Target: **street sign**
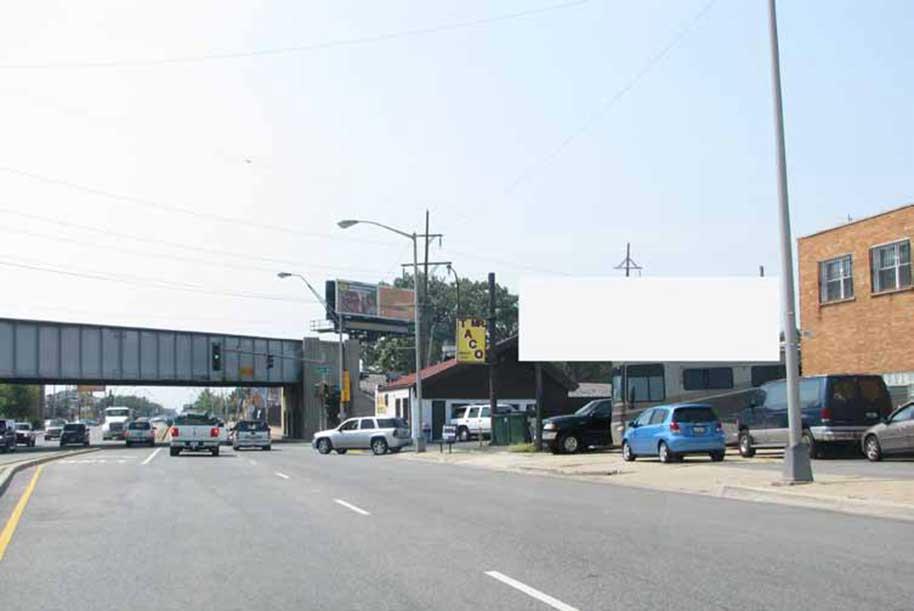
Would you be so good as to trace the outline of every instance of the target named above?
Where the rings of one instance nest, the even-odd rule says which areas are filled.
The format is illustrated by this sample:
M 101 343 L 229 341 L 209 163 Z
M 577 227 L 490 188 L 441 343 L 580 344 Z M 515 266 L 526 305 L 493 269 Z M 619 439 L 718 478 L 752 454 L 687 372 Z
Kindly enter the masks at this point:
M 484 364 L 486 360 L 486 321 L 482 319 L 472 318 L 458 320 L 456 336 L 457 340 L 457 359 L 458 363 L 477 364 Z
M 331 371 L 331 367 L 324 365 L 320 365 L 315 367 L 315 369 L 320 375 L 325 376 L 329 375 Z
M 456 426 L 452 425 L 444 425 L 442 428 L 442 439 L 444 443 L 453 444 L 456 440 Z

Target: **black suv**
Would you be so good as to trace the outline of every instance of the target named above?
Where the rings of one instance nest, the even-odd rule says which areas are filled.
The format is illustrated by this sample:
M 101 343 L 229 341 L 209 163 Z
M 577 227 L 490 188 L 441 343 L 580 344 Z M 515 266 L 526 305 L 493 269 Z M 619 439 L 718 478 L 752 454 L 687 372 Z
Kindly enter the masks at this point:
M 84 423 L 69 423 L 64 425 L 60 438 L 60 446 L 75 444 L 82 445 L 88 447 L 90 444 L 90 430 Z
M 844 445 L 859 448 L 862 435 L 871 426 L 880 422 L 890 413 L 892 406 L 889 394 L 882 377 L 877 375 L 828 375 L 815 377 L 804 377 L 799 379 L 799 395 L 802 417 L 803 441 L 808 444 L 810 457 L 818 458 L 823 455 L 826 446 Z M 764 384 L 754 395 L 748 407 L 740 413 L 737 421 L 739 452 L 744 457 L 754 456 L 756 448 L 784 448 L 788 442 L 788 419 L 785 379 Z
M 14 420 L 0 418 L 0 452 L 5 453 L 15 451 L 16 447 L 16 429 Z
M 612 400 L 592 400 L 571 415 L 557 416 L 544 420 L 543 431 L 543 440 L 553 453 L 574 453 L 592 446 L 612 447 L 611 423 L 612 419 Z

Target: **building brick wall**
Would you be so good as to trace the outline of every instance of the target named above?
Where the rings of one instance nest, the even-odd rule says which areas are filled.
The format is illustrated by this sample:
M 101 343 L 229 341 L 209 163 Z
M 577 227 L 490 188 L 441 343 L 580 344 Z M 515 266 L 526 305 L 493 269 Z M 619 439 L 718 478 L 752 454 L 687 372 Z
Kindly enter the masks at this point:
M 798 254 L 800 321 L 803 332 L 811 332 L 811 337 L 802 338 L 803 373 L 807 375 L 834 373 L 884 373 L 914 371 L 914 290 L 908 288 L 893 293 L 873 295 L 871 277 L 870 250 L 872 246 L 907 238 L 914 239 L 914 204 L 798 239 Z M 847 254 L 852 254 L 854 298 L 843 302 L 820 304 L 818 263 Z

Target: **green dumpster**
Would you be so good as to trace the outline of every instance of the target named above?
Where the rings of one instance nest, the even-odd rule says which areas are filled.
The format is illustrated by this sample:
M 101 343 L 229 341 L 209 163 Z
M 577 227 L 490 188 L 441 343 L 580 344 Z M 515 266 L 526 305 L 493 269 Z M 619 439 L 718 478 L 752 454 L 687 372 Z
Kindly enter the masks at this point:
M 527 418 L 525 413 L 511 413 L 509 414 L 498 414 L 492 420 L 492 445 L 510 445 L 524 443 L 526 440 Z

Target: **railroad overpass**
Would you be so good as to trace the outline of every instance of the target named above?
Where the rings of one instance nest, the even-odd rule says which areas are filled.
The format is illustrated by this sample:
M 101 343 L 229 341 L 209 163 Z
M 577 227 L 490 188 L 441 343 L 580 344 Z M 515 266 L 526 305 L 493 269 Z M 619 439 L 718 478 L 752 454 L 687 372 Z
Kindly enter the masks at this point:
M 283 428 L 287 436 L 298 438 L 309 436 L 319 425 L 319 405 L 311 390 L 320 380 L 338 384 L 338 347 L 315 338 L 291 339 L 148 328 L 0 318 L 0 382 L 34 384 L 126 385 L 163 386 L 277 386 L 283 389 Z M 350 340 L 347 344 L 347 367 L 357 381 L 359 353 L 357 340 Z M 221 355 L 221 365 L 215 370 L 212 360 L 214 346 Z

